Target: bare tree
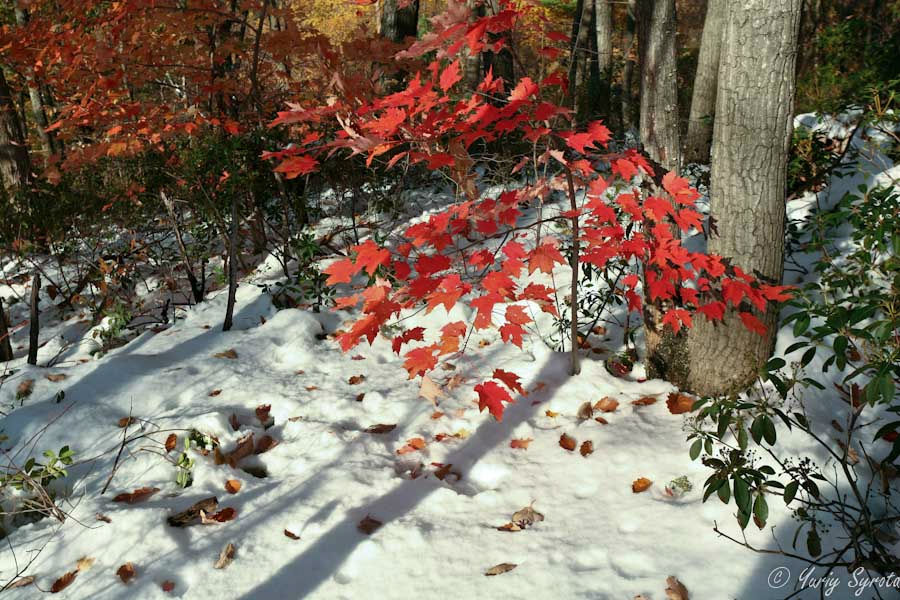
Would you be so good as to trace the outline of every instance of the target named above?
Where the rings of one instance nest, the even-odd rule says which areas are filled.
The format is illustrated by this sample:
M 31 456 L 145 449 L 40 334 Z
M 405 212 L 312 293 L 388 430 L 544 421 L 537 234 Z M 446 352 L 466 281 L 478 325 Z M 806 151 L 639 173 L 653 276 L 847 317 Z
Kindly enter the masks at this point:
M 27 186 L 31 179 L 31 163 L 25 140 L 24 129 L 18 115 L 13 97 L 2 69 L 0 67 L 0 178 L 7 192 L 13 192 Z
M 689 118 L 685 142 L 684 159 L 686 163 L 709 163 L 716 99 L 716 91 L 726 5 L 726 0 L 708 0 L 697 69 L 694 80 Z
M 641 141 L 650 157 L 669 170 L 678 170 L 681 160 L 680 133 L 678 119 L 676 53 L 676 23 L 675 0 L 638 0 L 636 4 L 636 18 L 641 79 L 640 88 L 640 133 Z

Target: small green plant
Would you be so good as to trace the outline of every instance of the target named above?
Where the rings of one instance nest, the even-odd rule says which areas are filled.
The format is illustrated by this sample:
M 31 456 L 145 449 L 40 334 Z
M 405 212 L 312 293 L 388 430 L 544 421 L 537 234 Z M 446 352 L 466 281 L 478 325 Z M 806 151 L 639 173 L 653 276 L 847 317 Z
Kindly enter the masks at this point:
M 683 475 L 671 480 L 665 487 L 665 492 L 670 496 L 678 498 L 685 495 L 693 490 L 693 485 L 686 475 Z
M 191 442 L 190 438 L 185 438 L 184 445 L 184 450 L 180 455 L 175 463 L 176 469 L 176 483 L 182 488 L 186 488 L 192 485 L 193 481 L 193 469 L 195 461 L 188 456 L 191 446 Z
M 273 302 L 277 308 L 292 308 L 300 304 L 309 304 L 315 312 L 319 312 L 321 308 L 330 304 L 334 294 L 333 288 L 325 284 L 328 277 L 320 271 L 316 258 L 323 253 L 313 234 L 307 229 L 291 239 L 291 250 L 298 266 L 287 281 L 277 283 L 273 286 L 265 285 L 260 286 L 273 297 Z
M 65 467 L 71 465 L 74 459 L 74 453 L 69 446 L 63 446 L 57 453 L 51 450 L 44 451 L 43 455 L 46 459 L 45 463 L 38 462 L 35 458 L 31 457 L 26 461 L 21 469 L 15 469 L 5 474 L 0 476 L 0 486 L 8 485 L 16 489 L 21 490 L 30 486 L 29 480 L 43 488 L 53 481 L 66 477 L 68 473 Z

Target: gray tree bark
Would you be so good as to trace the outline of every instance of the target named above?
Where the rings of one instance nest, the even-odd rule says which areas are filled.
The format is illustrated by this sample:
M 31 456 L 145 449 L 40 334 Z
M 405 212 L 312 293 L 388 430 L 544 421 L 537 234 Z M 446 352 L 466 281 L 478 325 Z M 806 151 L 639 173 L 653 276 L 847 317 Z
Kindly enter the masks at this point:
M 700 163 L 707 164 L 709 161 L 715 111 L 717 82 L 724 25 L 726 0 L 708 0 L 696 73 L 694 80 L 689 118 L 685 142 L 684 159 L 685 163 Z
M 634 69 L 635 65 L 634 52 L 634 44 L 636 35 L 635 11 L 636 13 L 635 0 L 628 0 L 626 19 L 626 29 L 623 41 L 623 51 L 625 58 L 622 75 L 621 108 L 622 129 L 626 130 L 635 129 L 635 112 L 636 104 L 633 92 Z
M 585 121 L 589 104 L 588 89 L 590 58 L 591 34 L 591 19 L 593 11 L 593 0 L 578 0 L 575 8 L 572 31 L 572 43 L 570 49 L 569 78 L 569 101 L 576 117 L 576 122 L 582 125 Z
M 404 8 L 399 7 L 400 0 L 382 0 L 380 16 L 380 26 L 379 31 L 380 35 L 397 43 L 401 42 L 407 37 L 413 37 L 417 35 L 419 12 L 419 0 L 413 0 Z
M 31 109 L 40 141 L 44 151 L 48 156 L 56 152 L 55 138 L 52 132 L 48 133 L 46 130 L 49 124 L 41 94 L 40 88 L 36 82 L 31 82 L 35 85 L 28 85 L 28 92 Z M 15 2 L 15 16 L 18 27 L 22 27 L 26 25 L 28 21 L 28 13 Z
M 7 362 L 13 360 L 13 353 L 9 331 L 8 332 L 9 323 L 4 310 L 2 297 L 0 297 L 0 362 Z
M 594 0 L 594 6 L 596 58 L 597 67 L 599 72 L 600 86 L 599 95 L 595 104 L 596 112 L 609 120 L 611 109 L 610 103 L 611 95 L 612 69 L 612 11 L 609 0 Z
M 669 170 L 678 170 L 681 162 L 681 150 L 677 103 L 676 25 L 675 0 L 639 0 L 636 4 L 636 18 L 641 79 L 640 84 L 640 133 L 641 141 L 650 157 Z
M 746 272 L 776 283 L 782 282 L 784 263 L 784 228 L 787 160 L 792 127 L 798 33 L 802 0 L 743 0 L 728 3 L 725 20 L 725 35 L 720 64 L 712 152 L 711 191 L 711 217 L 715 219 L 718 233 L 709 240 L 708 251 L 727 258 Z M 777 312 L 771 308 L 761 315 L 749 307 L 741 307 L 757 314 L 768 330 L 765 336 L 746 330 L 735 311 L 728 311 L 724 321 L 714 325 L 699 317 L 687 336 L 686 355 L 665 365 L 665 372 L 657 372 L 652 376 L 664 376 L 681 388 L 703 395 L 732 394 L 748 387 L 772 352 L 777 328 Z
M 31 163 L 24 135 L 24 130 L 20 122 L 11 91 L 0 67 L 0 179 L 8 193 L 12 193 L 27 186 L 31 179 Z

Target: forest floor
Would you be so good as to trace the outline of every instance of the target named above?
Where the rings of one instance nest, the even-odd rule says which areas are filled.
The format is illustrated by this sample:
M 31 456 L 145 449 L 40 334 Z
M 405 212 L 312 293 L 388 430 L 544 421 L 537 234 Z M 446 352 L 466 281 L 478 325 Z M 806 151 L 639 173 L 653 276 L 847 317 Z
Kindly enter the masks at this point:
M 0 586 L 18 574 L 35 580 L 3 595 L 31 599 L 68 573 L 77 573 L 60 595 L 69 598 L 433 598 L 665 598 L 666 577 L 676 576 L 696 599 L 760 599 L 786 596 L 768 584 L 772 570 L 783 566 L 799 574 L 803 566 L 778 556 L 757 555 L 713 532 L 714 524 L 739 537 L 732 506 L 702 499 L 702 484 L 710 471 L 688 457 L 684 415 L 671 414 L 665 401 L 674 388 L 661 380 L 645 380 L 640 362 L 626 376 L 612 376 L 603 362 L 623 349 L 621 330 L 614 321 L 590 339 L 580 377 L 568 377 L 568 355 L 550 351 L 536 330 L 521 349 L 501 343 L 496 334 L 473 334 L 466 353 L 438 370 L 431 385 L 408 379 L 401 360 L 383 338 L 343 354 L 331 338 L 352 314 L 276 308 L 260 285 L 277 281 L 278 270 L 267 260 L 239 286 L 234 331 L 221 332 L 226 295 L 220 291 L 167 327 L 147 332 L 99 357 L 81 316 L 64 321 L 45 309 L 38 367 L 25 364 L 26 329 L 13 334 L 18 357 L 7 365 L 0 391 L 4 455 L 17 464 L 68 444 L 76 454 L 67 476 L 50 484 L 66 520 L 46 518 L 11 528 L 0 552 Z M 789 219 L 800 219 L 817 205 L 828 207 L 857 185 L 891 184 L 900 174 L 858 131 L 854 142 L 862 149 L 855 173 L 789 203 Z M 470 388 L 497 367 L 519 374 L 528 393 L 509 406 L 501 423 L 479 411 Z M 218 440 L 218 452 L 190 450 L 192 485 L 184 489 L 176 483 L 176 465 L 191 429 L 197 442 Z M 804 397 L 808 414 L 827 423 L 847 407 L 829 390 Z M 210 521 L 177 528 L 166 519 L 213 495 L 218 507 L 207 506 Z M 771 503 L 777 539 L 788 548 L 793 529 L 789 512 Z M 785 435 L 778 442 L 796 454 L 824 461 L 819 448 Z M 435 325 L 451 319 L 440 309 L 410 316 L 405 327 Z M 607 397 L 618 402 L 616 409 L 579 419 L 579 408 Z M 747 529 L 747 541 L 760 548 L 777 547 L 771 531 Z M 27 297 L 28 283 L 8 283 L 0 294 Z M 777 337 L 780 352 L 795 340 L 788 326 Z M 694 487 L 685 494 L 669 483 L 683 475 Z M 502 562 L 516 567 L 491 578 L 484 575 Z M 216 565 L 228 544 L 234 545 L 231 564 Z M 5 496 L 5 511 L 15 511 L 23 497 Z M 28 318 L 22 305 L 12 306 L 12 323 Z M 810 276 L 788 270 L 785 283 L 795 284 Z M 644 492 L 632 491 L 639 477 L 653 482 Z M 560 446 L 563 434 L 575 439 L 573 452 Z M 497 529 L 518 519 L 521 531 Z M 851 128 L 831 121 L 837 136 Z M 13 261 L 5 261 L 7 277 L 17 270 Z M 820 370 L 818 358 L 806 370 Z

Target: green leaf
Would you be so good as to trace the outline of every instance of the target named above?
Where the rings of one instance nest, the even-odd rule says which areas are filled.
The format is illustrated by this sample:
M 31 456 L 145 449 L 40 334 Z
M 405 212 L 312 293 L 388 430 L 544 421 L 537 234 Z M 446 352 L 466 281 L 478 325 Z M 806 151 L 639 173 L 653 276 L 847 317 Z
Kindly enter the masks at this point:
M 701 453 L 702 447 L 702 440 L 697 438 L 692 445 L 689 452 L 689 455 L 692 461 L 697 459 Z
M 793 328 L 793 333 L 795 337 L 798 337 L 805 333 L 808 329 L 810 324 L 810 317 L 807 313 L 803 313 L 796 321 Z
M 728 504 L 731 498 L 731 494 L 730 487 L 726 484 L 718 488 L 717 493 L 719 498 L 724 504 Z
M 800 366 L 804 367 L 808 365 L 816 355 L 816 348 L 813 346 L 808 349 L 803 355 L 800 362 Z
M 760 444 L 763 436 L 763 425 L 762 421 L 763 415 L 758 415 L 754 420 L 751 426 L 750 432 L 752 437 L 756 444 Z
M 748 484 L 741 478 L 739 477 L 734 479 L 734 497 L 738 509 L 749 514 L 751 506 L 751 498 Z
M 763 493 L 759 493 L 757 497 L 753 507 L 753 511 L 755 516 L 764 524 L 765 524 L 768 518 L 769 510 Z
M 783 495 L 784 500 L 786 505 L 790 503 L 794 498 L 799 488 L 799 483 L 796 481 L 791 481 L 785 488 Z
M 763 415 L 763 437 L 770 446 L 775 444 L 776 440 L 776 431 L 774 423 L 767 415 Z
M 813 527 L 807 535 L 807 550 L 812 557 L 818 557 L 822 552 L 821 539 L 815 529 Z

